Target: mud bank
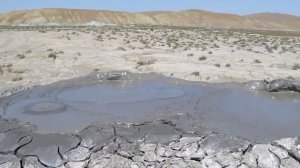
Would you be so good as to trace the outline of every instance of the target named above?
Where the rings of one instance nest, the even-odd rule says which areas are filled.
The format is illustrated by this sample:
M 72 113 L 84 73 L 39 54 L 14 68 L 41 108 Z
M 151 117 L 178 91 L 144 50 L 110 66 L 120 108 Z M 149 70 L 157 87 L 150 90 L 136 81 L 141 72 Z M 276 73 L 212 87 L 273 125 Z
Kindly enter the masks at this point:
M 29 122 L 36 125 L 38 133 L 72 133 L 80 131 L 94 122 L 109 123 L 141 123 L 165 118 L 183 116 L 190 116 L 188 123 L 210 130 L 244 138 L 255 141 L 264 142 L 285 137 L 300 136 L 300 130 L 295 128 L 300 127 L 300 97 L 298 93 L 287 92 L 283 93 L 271 93 L 262 90 L 272 87 L 264 83 L 241 84 L 235 83 L 212 84 L 197 82 L 191 82 L 162 76 L 153 74 L 136 74 L 125 72 L 116 72 L 114 73 L 95 73 L 85 77 L 72 79 L 34 88 L 30 90 L 21 92 L 12 96 L 3 98 L 1 102 L 1 114 L 3 118 L 13 119 L 17 119 L 24 122 Z
M 1 98 L 0 141 L 0 167 L 71 167 L 170 167 L 174 166 L 187 167 L 300 167 L 299 142 L 298 138 L 284 138 L 299 136 L 300 132 L 297 128 L 300 126 L 300 97 L 297 93 L 287 92 L 278 94 L 264 91 L 267 85 L 262 82 L 253 82 L 246 84 L 231 83 L 215 84 L 192 82 L 150 74 L 135 74 L 124 72 L 96 73 L 85 77 L 63 81 L 44 86 L 39 86 L 27 91 L 23 91 L 11 96 Z

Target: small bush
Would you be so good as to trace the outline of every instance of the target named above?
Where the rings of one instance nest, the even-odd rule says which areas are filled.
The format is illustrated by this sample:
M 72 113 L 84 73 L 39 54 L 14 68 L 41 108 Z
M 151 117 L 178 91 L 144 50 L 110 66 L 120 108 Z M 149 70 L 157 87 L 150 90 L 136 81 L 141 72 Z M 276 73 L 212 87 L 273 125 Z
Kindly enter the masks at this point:
M 56 53 L 58 54 L 64 54 L 64 51 L 60 51 L 58 52 Z
M 213 47 L 216 48 L 220 48 L 217 44 L 213 44 Z
M 122 47 L 118 47 L 117 50 L 124 51 L 126 51 L 126 49 Z
M 148 41 L 143 39 L 141 39 L 140 42 L 145 45 L 148 44 Z
M 195 55 L 192 53 L 187 54 L 188 57 L 191 57 Z
M 53 58 L 53 60 L 56 60 L 57 56 L 56 54 L 52 53 L 51 52 L 48 56 L 48 58 Z
M 16 77 L 11 80 L 13 81 L 19 81 L 23 80 L 23 77 Z
M 147 61 L 138 61 L 137 64 L 139 66 L 150 65 L 155 63 L 157 61 L 154 59 Z
M 26 58 L 25 57 L 25 55 L 19 54 L 18 53 L 17 58 L 22 59 Z
M 220 68 L 222 66 L 218 63 L 213 66 L 218 67 Z
M 32 50 L 27 50 L 26 52 L 27 54 L 32 53 Z
M 200 73 L 195 71 L 196 72 L 191 73 L 191 75 L 198 76 L 200 75 Z
M 300 69 L 300 65 L 298 64 L 293 64 L 295 65 L 291 68 L 294 70 L 299 70 Z
M 39 30 L 40 33 L 46 33 L 48 31 L 44 30 Z
M 203 56 L 202 56 L 198 58 L 200 59 L 198 60 L 202 61 L 207 59 L 207 57 Z
M 256 60 L 255 58 L 254 63 L 261 63 L 261 61 L 257 59 Z
M 14 70 L 13 73 L 20 74 L 24 73 L 26 71 L 24 70 Z
M 213 54 L 213 52 L 211 51 L 209 51 L 208 54 Z
M 231 68 L 231 64 L 226 64 L 225 66 L 229 68 L 230 66 Z

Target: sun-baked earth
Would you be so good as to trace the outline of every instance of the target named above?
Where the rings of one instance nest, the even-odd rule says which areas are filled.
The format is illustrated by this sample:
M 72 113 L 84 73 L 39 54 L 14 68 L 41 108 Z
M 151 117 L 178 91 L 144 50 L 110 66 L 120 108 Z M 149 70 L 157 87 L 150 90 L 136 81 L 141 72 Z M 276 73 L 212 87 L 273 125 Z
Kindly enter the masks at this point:
M 103 71 L 120 70 L 125 70 L 137 73 L 156 73 L 183 79 L 197 81 L 217 82 L 236 81 L 240 82 L 252 80 L 258 80 L 270 78 L 285 78 L 291 76 L 299 79 L 300 65 L 300 34 L 295 32 L 257 31 L 225 30 L 190 28 L 158 27 L 112 26 L 110 27 L 62 27 L 58 28 L 50 27 L 1 27 L 0 32 L 0 82 L 1 88 L 12 88 L 20 85 L 29 86 L 49 83 L 65 79 L 86 75 L 95 70 Z

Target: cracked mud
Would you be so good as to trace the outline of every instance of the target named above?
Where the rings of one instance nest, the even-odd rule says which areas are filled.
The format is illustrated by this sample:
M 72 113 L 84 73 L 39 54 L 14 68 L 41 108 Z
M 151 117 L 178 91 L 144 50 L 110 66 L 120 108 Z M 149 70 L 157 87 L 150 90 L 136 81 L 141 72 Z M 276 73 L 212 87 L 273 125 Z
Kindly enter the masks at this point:
M 285 92 L 281 94 L 262 91 L 275 83 L 256 82 L 245 84 L 228 83 L 224 84 L 211 84 L 195 82 L 190 82 L 154 75 L 141 75 L 122 72 L 114 73 L 96 73 L 86 77 L 59 82 L 45 86 L 36 87 L 28 91 L 23 91 L 11 96 L 1 98 L 0 139 L 0 168 L 17 168 L 22 167 L 27 168 L 60 167 L 58 168 L 101 167 L 240 167 L 300 167 L 300 142 L 298 138 L 284 138 L 299 136 L 300 132 L 297 128 L 300 124 L 300 99 L 298 93 Z M 275 91 L 288 90 L 283 85 L 275 85 L 281 88 Z M 293 86 L 298 84 L 293 80 Z

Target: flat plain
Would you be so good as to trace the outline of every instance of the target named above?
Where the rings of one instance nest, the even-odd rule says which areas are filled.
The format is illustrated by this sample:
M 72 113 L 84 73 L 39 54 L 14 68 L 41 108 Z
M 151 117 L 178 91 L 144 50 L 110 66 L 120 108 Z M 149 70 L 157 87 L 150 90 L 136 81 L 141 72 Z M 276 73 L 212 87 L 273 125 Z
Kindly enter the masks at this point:
M 300 60 L 300 34 L 296 32 L 262 31 L 190 28 L 155 26 L 116 26 L 94 27 L 33 27 L 3 26 L 0 30 L 0 82 L 1 88 L 12 88 L 22 86 L 42 85 L 57 81 L 86 75 L 96 70 L 102 72 L 123 70 L 138 73 L 155 73 L 187 80 L 211 82 L 242 82 L 253 80 L 271 79 L 292 77 L 299 78 Z

